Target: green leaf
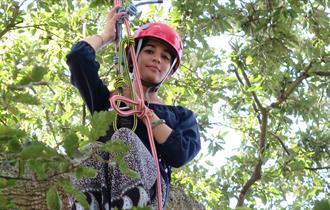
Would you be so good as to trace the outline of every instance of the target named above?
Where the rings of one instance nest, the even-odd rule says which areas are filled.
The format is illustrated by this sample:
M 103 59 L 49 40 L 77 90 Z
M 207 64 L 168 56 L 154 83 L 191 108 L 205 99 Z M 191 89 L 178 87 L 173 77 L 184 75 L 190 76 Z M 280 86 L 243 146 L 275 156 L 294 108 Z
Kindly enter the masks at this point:
M 8 147 L 8 151 L 10 152 L 17 153 L 21 151 L 22 149 L 21 143 L 16 139 L 13 139 L 9 142 Z
M 115 158 L 118 165 L 118 167 L 122 174 L 123 174 L 134 179 L 138 179 L 140 178 L 140 174 L 137 172 L 129 168 L 127 163 L 125 159 L 122 157 L 118 157 L 116 158 Z
M 329 210 L 330 208 L 330 201 L 325 199 L 324 200 L 318 201 L 317 200 L 313 209 L 314 210 Z
M 118 140 L 120 141 L 109 141 L 102 145 L 101 144 L 101 149 L 105 151 L 109 152 L 115 155 L 119 155 L 123 156 L 128 153 L 129 149 L 128 147 L 123 140 Z
M 43 152 L 45 148 L 45 147 L 42 143 L 38 142 L 33 142 L 29 145 L 23 148 L 19 155 L 21 158 L 25 160 L 30 159 L 36 158 L 42 156 Z
M 238 207 L 234 210 L 253 210 L 251 208 L 245 207 Z
M 96 177 L 97 173 L 97 170 L 93 168 L 89 167 L 81 167 L 77 169 L 76 172 L 76 176 L 78 180 L 85 177 L 93 178 Z
M 26 134 L 23 130 L 15 129 L 5 126 L 0 125 L 0 142 L 2 141 L 7 142 L 11 141 L 14 137 L 14 139 L 19 139 L 25 136 Z
M 16 183 L 16 180 L 12 179 L 10 179 L 0 178 L 0 189 L 3 188 L 7 188 L 7 189 L 11 187 L 15 187 Z M 1 196 L 1 190 L 0 192 L 0 198 Z
M 90 131 L 90 141 L 95 141 L 100 137 L 106 135 L 106 132 L 109 128 L 110 124 L 114 121 L 115 117 L 115 112 L 102 111 L 100 112 L 94 112 L 92 118 L 91 122 L 92 128 Z
M 74 197 L 85 209 L 89 209 L 89 205 L 86 199 L 86 197 L 83 193 L 79 191 L 74 188 L 69 180 L 61 180 L 59 183 L 60 185 L 64 190 L 66 192 Z
M 42 80 L 44 75 L 47 73 L 47 69 L 43 67 L 39 66 L 34 66 L 34 67 L 31 73 L 31 80 L 34 82 L 38 82 Z
M 55 187 L 53 186 L 50 188 L 49 189 L 47 193 L 47 205 L 49 209 L 54 210 L 60 210 L 60 198 Z
M 70 158 L 73 158 L 76 153 L 78 152 L 79 142 L 78 136 L 74 133 L 70 133 L 70 134 L 66 136 L 64 140 L 64 144 L 63 146 L 66 152 Z
M 253 64 L 253 58 L 251 56 L 247 56 L 246 61 L 245 61 L 247 65 L 249 65 Z
M 36 159 L 38 160 L 29 160 L 28 163 L 30 167 L 37 175 L 40 179 L 47 179 L 47 175 L 46 168 L 47 163 L 43 160 L 42 160 Z
M 38 105 L 40 103 L 37 97 L 30 95 L 32 94 L 26 93 L 18 93 L 13 96 L 12 97 L 12 101 L 25 104 L 30 105 Z
M 7 179 L 4 178 L 0 178 L 0 189 L 3 188 L 7 187 L 8 183 Z

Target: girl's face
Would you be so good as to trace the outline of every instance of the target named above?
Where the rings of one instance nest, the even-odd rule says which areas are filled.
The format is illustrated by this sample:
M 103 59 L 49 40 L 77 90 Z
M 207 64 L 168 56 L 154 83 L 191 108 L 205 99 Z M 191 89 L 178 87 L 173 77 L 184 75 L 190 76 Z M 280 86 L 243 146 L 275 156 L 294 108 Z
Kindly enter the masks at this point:
M 138 59 L 138 65 L 139 71 L 141 75 L 141 79 L 142 79 L 153 84 L 157 84 L 160 83 L 169 69 L 171 65 L 172 58 L 169 50 L 167 46 L 165 45 L 160 41 L 153 39 L 149 41 L 148 41 L 146 45 L 144 46 L 139 54 Z

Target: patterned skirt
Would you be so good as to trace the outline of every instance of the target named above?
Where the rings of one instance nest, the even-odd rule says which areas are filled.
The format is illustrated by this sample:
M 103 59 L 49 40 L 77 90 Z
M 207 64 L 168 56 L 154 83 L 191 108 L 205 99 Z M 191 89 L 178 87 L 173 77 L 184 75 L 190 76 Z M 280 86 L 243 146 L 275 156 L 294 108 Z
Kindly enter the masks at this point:
M 147 206 L 155 209 L 157 205 L 155 191 L 157 172 L 153 157 L 135 133 L 131 130 L 127 128 L 121 128 L 113 134 L 110 141 L 124 141 L 128 147 L 129 151 L 125 158 L 129 168 L 139 174 L 139 179 L 132 178 L 121 173 L 118 167 L 114 164 L 114 158 L 110 153 L 97 151 L 95 152 L 102 157 L 102 159 L 94 157 L 83 160 L 82 165 L 94 168 L 98 171 L 96 178 L 85 178 L 77 180 L 73 177 L 73 181 L 75 188 L 83 192 L 86 196 L 87 200 L 90 205 L 90 210 L 130 209 L 136 207 L 142 207 Z M 77 201 L 72 201 L 72 209 L 77 210 L 84 209 Z M 165 183 L 162 178 L 162 184 L 163 204 L 165 199 Z

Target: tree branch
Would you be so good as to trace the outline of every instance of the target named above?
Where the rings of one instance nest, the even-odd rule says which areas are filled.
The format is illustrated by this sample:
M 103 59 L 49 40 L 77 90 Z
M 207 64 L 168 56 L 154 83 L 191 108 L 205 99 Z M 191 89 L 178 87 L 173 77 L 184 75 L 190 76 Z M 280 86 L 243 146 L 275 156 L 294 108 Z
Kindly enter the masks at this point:
M 247 193 L 248 191 L 255 182 L 261 179 L 262 167 L 264 157 L 266 141 L 267 129 L 269 110 L 262 108 L 261 112 L 262 114 L 262 121 L 260 129 L 261 130 L 259 142 L 259 156 L 258 161 L 254 169 L 254 171 L 252 175 L 249 180 L 245 183 L 240 192 L 237 204 L 237 207 L 243 206 L 244 201 Z
M 10 84 L 9 89 L 14 90 L 22 90 L 26 88 L 30 88 L 34 86 L 46 86 L 50 87 L 49 86 L 48 82 L 42 81 L 38 82 L 31 82 L 25 85 L 11 85 Z
M 284 91 L 276 102 L 271 103 L 271 107 L 274 108 L 279 107 L 282 103 L 288 99 L 288 98 L 298 86 L 299 85 L 300 85 L 302 81 L 309 77 L 309 71 L 311 68 L 314 62 L 312 60 L 307 67 L 305 69 L 301 75 L 290 85 L 286 91 Z
M 0 175 L 0 179 L 1 178 L 8 180 L 23 180 L 28 181 L 32 181 L 34 180 L 26 178 L 20 177 L 12 177 L 8 176 Z
M 252 103 L 253 108 L 257 115 L 257 118 L 259 122 L 260 125 L 261 121 L 260 116 L 256 103 L 255 99 L 253 103 L 253 105 Z M 238 73 L 237 69 L 238 68 L 234 67 L 234 72 L 236 76 L 236 77 L 241 85 L 244 86 L 245 86 L 245 84 Z M 246 75 L 245 71 L 241 70 L 244 72 L 243 75 L 243 76 L 246 81 L 247 78 L 247 82 L 246 82 L 248 87 L 251 87 L 251 84 L 249 80 Z M 252 92 L 252 96 L 254 93 L 255 97 L 257 97 L 254 92 Z M 259 101 L 258 97 L 257 100 Z M 256 99 L 254 97 L 252 98 Z
M 330 76 L 330 71 L 325 72 L 323 71 L 316 71 L 318 72 L 313 72 L 307 75 L 310 76 L 314 75 L 323 76 Z
M 269 133 L 276 138 L 280 143 L 283 149 L 284 149 L 288 156 L 289 155 L 290 156 L 291 155 L 289 151 L 283 141 L 275 134 L 271 132 Z
M 253 98 L 259 110 L 265 109 L 264 108 L 261 103 L 258 97 L 254 91 L 251 91 Z M 243 76 L 243 77 L 245 81 L 247 86 L 250 88 L 252 87 L 251 83 L 244 69 L 243 68 L 241 69 Z
M 313 168 L 309 167 L 305 167 L 305 169 L 314 171 L 321 170 L 330 170 L 330 166 L 326 166 L 322 167 L 317 167 Z
M 3 125 L 8 126 L 5 121 L 4 122 L 1 118 L 0 121 Z
M 85 126 L 86 124 L 86 107 L 85 102 L 82 106 L 83 110 L 82 117 L 82 125 Z
M 10 22 L 7 23 L 5 27 L 1 32 L 0 30 L 0 39 L 8 32 L 18 24 L 22 22 L 16 22 L 17 17 L 18 18 L 20 10 L 19 11 L 20 7 L 20 6 L 14 3 L 14 7 L 15 9 L 13 13 L 13 17 L 12 15 Z

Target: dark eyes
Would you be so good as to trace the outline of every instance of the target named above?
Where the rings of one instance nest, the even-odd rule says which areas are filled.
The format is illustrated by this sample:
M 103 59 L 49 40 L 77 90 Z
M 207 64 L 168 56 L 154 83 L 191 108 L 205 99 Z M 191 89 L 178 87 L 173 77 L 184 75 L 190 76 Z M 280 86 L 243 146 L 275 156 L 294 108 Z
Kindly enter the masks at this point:
M 145 52 L 148 54 L 152 54 L 153 52 L 154 51 L 150 49 L 146 49 Z
M 161 59 L 167 60 L 171 60 L 170 54 L 169 56 L 166 52 L 164 53 L 162 53 L 161 57 L 163 58 Z M 147 54 L 151 54 L 155 53 L 155 50 L 151 49 L 145 49 L 145 51 Z
M 170 60 L 170 56 L 166 55 L 162 55 L 162 58 L 166 60 Z

